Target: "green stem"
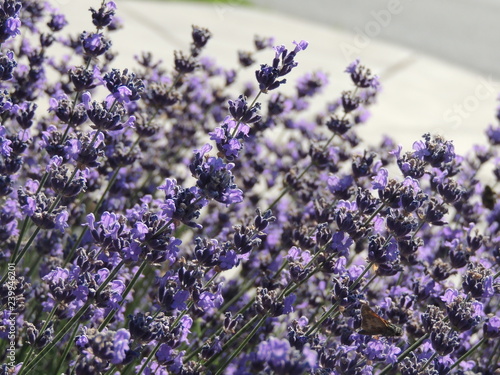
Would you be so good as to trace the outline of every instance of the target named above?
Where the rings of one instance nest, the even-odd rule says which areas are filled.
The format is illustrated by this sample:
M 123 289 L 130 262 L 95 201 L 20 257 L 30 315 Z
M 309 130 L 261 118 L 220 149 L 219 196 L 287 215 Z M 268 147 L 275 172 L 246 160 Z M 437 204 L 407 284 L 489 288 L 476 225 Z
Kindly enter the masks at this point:
M 487 338 L 483 337 L 483 338 L 465 353 L 452 365 L 450 369 L 452 369 L 456 367 L 465 359 L 482 345 L 487 341 Z
M 132 361 L 124 367 L 121 371 L 121 375 L 128 375 L 132 372 L 135 367 L 135 361 Z
M 55 373 L 56 374 L 60 374 L 62 373 L 61 370 L 65 360 L 67 357 L 70 350 L 72 346 L 70 345 L 65 345 L 65 348 L 61 357 L 59 364 Z M 78 331 L 79 326 L 75 326 L 75 328 L 69 340 L 67 341 L 70 343 L 74 342 L 74 340 Z
M 23 224 L 21 230 L 19 234 L 18 241 L 17 241 L 15 249 L 11 256 L 10 260 L 11 264 L 16 258 L 17 253 L 19 250 L 21 245 L 22 239 L 28 228 L 30 217 L 26 216 L 23 222 Z
M 339 305 L 339 303 L 337 302 L 330 307 L 314 325 L 306 332 L 306 336 L 309 336 L 315 332 L 320 325 L 326 320 L 331 313 L 335 311 Z
M 286 186 L 282 191 L 279 196 L 275 199 L 267 209 L 268 210 L 272 209 L 281 199 L 285 194 L 289 192 L 292 188 L 291 186 Z M 298 182 L 310 168 L 314 165 L 312 161 L 311 161 L 309 165 L 305 168 L 297 178 Z M 322 148 L 323 152 L 325 150 L 335 137 L 335 134 L 333 134 Z
M 64 326 L 54 337 L 52 341 L 44 347 L 32 361 L 24 363 L 19 372 L 18 375 L 30 374 L 34 368 L 59 342 L 73 326 L 75 324 L 79 322 L 81 317 L 85 314 L 88 308 L 94 300 L 94 298 L 89 298 L 86 302 L 80 309 Z M 112 279 L 113 280 L 120 270 L 124 263 L 122 260 L 110 273 L 106 279 L 97 290 L 95 294 L 96 296 L 100 294 L 109 283 Z
M 114 373 L 115 373 L 116 369 L 116 365 L 113 364 L 109 369 L 104 375 L 110 375 Z
M 398 279 L 396 283 L 396 285 L 399 285 L 397 286 L 401 285 L 402 282 L 404 277 L 404 273 L 402 272 L 400 272 L 399 275 Z
M 425 370 L 432 361 L 437 357 L 438 353 L 436 352 L 435 351 L 432 355 L 426 362 L 422 367 L 420 370 L 421 371 Z
M 375 262 L 370 262 L 365 268 L 363 271 L 349 288 L 349 291 L 351 291 L 359 284 L 363 277 L 373 265 L 374 263 Z
M 29 278 L 27 279 L 32 279 L 33 274 L 37 271 L 38 271 L 38 265 L 41 260 L 42 260 L 43 256 L 39 253 L 37 251 L 36 256 L 36 258 L 34 262 L 30 262 L 31 263 L 29 266 L 28 271 L 25 277 Z M 30 260 L 31 261 L 31 257 Z
M 139 268 L 132 279 L 128 284 L 125 290 L 122 295 L 122 300 L 121 300 L 117 309 L 112 309 L 100 325 L 97 331 L 102 331 L 107 325 L 111 320 L 119 309 L 125 304 L 126 298 L 134 286 L 147 265 L 147 261 L 143 261 Z
M 28 241 L 19 255 L 14 262 L 16 266 L 24 256 L 24 255 L 30 247 L 32 243 L 38 234 L 41 228 L 37 226 L 36 230 L 34 232 Z M 58 205 L 62 198 L 62 193 L 60 193 L 55 200 L 51 205 L 48 210 L 48 213 L 51 213 Z M 64 191 L 66 188 L 71 182 L 75 176 L 78 170 L 76 167 L 75 167 L 69 179 L 66 183 L 62 191 Z M 0 283 L 4 282 L 3 278 Z
M 372 221 L 375 217 L 385 206 L 385 205 L 383 202 L 372 214 L 363 224 L 362 226 L 365 227 Z
M 220 311 L 225 311 L 235 302 L 244 294 L 254 286 L 254 279 L 252 278 L 243 287 L 238 289 L 238 293 L 235 295 L 227 302 L 220 308 Z
M 378 276 L 377 274 L 374 274 L 370 279 L 363 287 L 361 290 L 361 292 L 364 292 L 368 287 Z
M 323 264 L 318 264 L 305 278 L 301 280 L 291 287 L 289 286 L 293 284 L 294 283 L 291 283 L 282 291 L 278 297 L 278 299 L 280 299 L 291 294 L 292 293 L 308 280 L 317 272 L 318 272 L 322 265 Z M 321 252 L 321 250 L 319 250 L 305 267 L 306 269 L 314 262 Z M 334 254 L 327 258 L 325 262 L 327 262 L 333 258 Z M 324 246 L 326 247 L 328 244 Z
M 35 230 L 31 236 L 30 237 L 28 241 L 23 248 L 19 255 L 14 262 L 15 265 L 18 266 L 17 265 L 24 256 L 27 251 L 30 247 L 32 243 L 38 234 L 40 232 L 41 228 L 37 226 Z M 2 281 L 3 283 L 3 278 Z
M 281 200 L 281 198 L 291 190 L 291 186 L 286 186 L 282 191 L 278 197 L 269 205 L 267 209 L 269 209 L 269 210 L 273 209 L 276 204 Z
M 162 343 L 160 342 L 158 342 L 154 349 L 151 352 L 141 367 L 137 374 L 137 375 L 141 375 L 145 369 L 146 367 L 152 359 L 159 349 Z
M 234 138 L 239 128 L 239 126 L 241 122 L 241 120 L 239 120 L 234 129 L 231 135 L 232 138 Z M 259 92 L 254 99 L 248 108 L 250 108 L 251 109 L 255 104 L 258 98 L 262 93 L 262 91 L 259 91 Z
M 93 211 L 94 215 L 97 214 L 108 193 L 115 182 L 122 166 L 117 166 L 114 171 L 104 191 L 100 196 L 100 198 Z M 68 255 L 64 260 L 63 267 L 67 265 L 67 264 L 72 258 L 76 250 L 80 244 L 82 240 L 88 229 L 88 226 L 85 226 L 81 233 Z M 127 154 L 128 156 L 132 152 L 133 148 L 139 143 L 140 137 L 135 141 L 135 142 L 130 149 Z
M 425 340 L 430 336 L 427 332 L 425 335 L 424 335 L 418 340 L 414 343 L 401 354 L 399 355 L 397 359 L 397 363 L 398 363 L 405 358 L 414 350 L 420 346 L 423 342 Z M 388 373 L 393 367 L 392 363 L 391 365 L 386 366 L 379 375 L 384 375 Z
M 324 322 L 333 311 L 339 306 L 338 302 L 336 302 L 336 303 L 332 305 L 328 311 L 324 313 L 320 319 L 307 331 L 306 335 L 310 335 L 318 329 L 320 325 Z M 352 291 L 359 283 L 363 277 L 373 265 L 373 262 L 371 262 L 365 267 L 364 271 L 363 271 L 349 288 L 349 291 Z
M 225 350 L 226 349 L 231 346 L 233 342 L 237 340 L 246 330 L 248 328 L 252 326 L 258 318 L 257 314 L 248 322 L 234 335 L 224 344 L 221 351 L 215 354 L 209 359 L 205 362 L 204 366 L 208 366 L 214 362 Z M 255 329 L 259 327 L 259 326 L 262 322 L 267 316 L 265 315 L 254 328 Z
M 420 221 L 411 238 L 413 239 L 418 232 L 423 226 L 425 223 L 425 221 Z
M 186 354 L 185 359 L 186 357 L 186 361 L 188 361 L 194 357 L 196 355 L 202 351 L 203 348 L 204 347 L 200 346 L 191 352 Z M 208 342 L 209 342 L 222 333 L 223 329 L 224 328 L 220 327 L 207 339 L 203 341 Z M 254 302 L 254 300 L 250 300 L 247 304 L 240 309 L 236 314 L 237 315 L 247 310 Z M 242 329 L 242 330 L 246 327 L 251 325 L 246 324 Z M 220 355 L 218 354 L 213 355 L 217 357 Z M 242 331 L 238 331 L 242 333 L 244 332 Z M 203 335 L 199 336 L 203 338 Z M 256 319 L 256 316 L 253 318 Z M 211 359 L 208 361 L 211 361 L 212 357 Z
M 496 364 L 500 362 L 500 340 L 497 340 L 497 343 L 493 351 L 493 353 L 497 353 L 495 357 L 494 355 L 489 358 L 487 366 L 490 367 L 488 366 L 492 363 Z
M 220 367 L 219 368 L 215 374 L 216 375 L 220 375 L 236 356 L 240 354 L 247 345 L 248 343 L 253 337 L 258 330 L 263 324 L 269 315 L 265 314 L 261 319 L 255 326 L 254 328 L 249 334 L 243 341 L 235 351 L 234 350 L 224 364 Z

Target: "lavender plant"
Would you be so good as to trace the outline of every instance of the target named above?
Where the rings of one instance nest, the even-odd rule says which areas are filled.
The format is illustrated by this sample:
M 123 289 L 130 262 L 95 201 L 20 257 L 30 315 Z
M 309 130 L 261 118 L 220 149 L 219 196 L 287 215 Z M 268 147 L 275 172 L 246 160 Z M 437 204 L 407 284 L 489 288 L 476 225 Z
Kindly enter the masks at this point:
M 193 25 L 191 46 L 174 53 L 173 65 L 163 63 L 147 52 L 138 57 L 136 67 L 120 70 L 113 67 L 112 33 L 119 28 L 114 1 L 102 2 L 99 9 L 90 9 L 93 31 L 64 37 L 65 16 L 39 0 L 4 0 L 0 2 L 0 119 L 0 216 L 2 320 L 0 332 L 2 361 L 1 374 L 448 374 L 498 374 L 500 356 L 499 268 L 500 264 L 500 205 L 498 198 L 500 126 L 489 126 L 486 145 L 476 146 L 464 157 L 456 154 L 451 141 L 427 133 L 407 151 L 386 136 L 377 147 L 364 145 L 357 128 L 366 121 L 380 89 L 379 79 L 356 60 L 345 69 L 353 84 L 311 119 L 305 110 L 329 80 L 323 72 L 303 72 L 292 95 L 280 92 L 309 44 L 304 41 L 275 46 L 271 38 L 256 38 L 253 52 L 238 52 L 240 68 L 232 71 L 218 66 L 202 52 L 212 33 Z M 240 72 L 259 61 L 254 80 L 239 92 L 236 83 Z M 52 52 L 56 43 L 65 47 L 73 60 Z M 489 185 L 479 179 L 478 171 L 491 180 Z

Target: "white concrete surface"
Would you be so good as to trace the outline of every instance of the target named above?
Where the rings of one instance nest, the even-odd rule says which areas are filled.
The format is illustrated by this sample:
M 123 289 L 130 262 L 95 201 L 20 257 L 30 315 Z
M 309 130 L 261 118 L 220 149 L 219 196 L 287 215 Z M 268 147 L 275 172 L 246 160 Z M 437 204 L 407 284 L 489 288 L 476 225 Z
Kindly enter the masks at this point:
M 309 70 L 324 70 L 330 75 L 330 87 L 314 104 L 316 108 L 324 108 L 324 103 L 337 97 L 341 91 L 351 88 L 347 75 L 342 71 L 353 58 L 351 46 L 360 54 L 362 63 L 380 76 L 383 88 L 378 104 L 372 107 L 373 116 L 362 129 L 361 136 L 370 143 L 377 143 L 383 134 L 389 134 L 406 149 L 425 132 L 437 133 L 454 140 L 457 150 L 462 153 L 469 149 L 472 144 L 485 142 L 484 129 L 495 120 L 495 112 L 500 84 L 483 75 L 475 73 L 414 51 L 410 49 L 382 42 L 375 38 L 360 41 L 358 34 L 335 30 L 316 22 L 310 22 L 254 7 L 239 7 L 237 1 L 219 4 L 186 3 L 147 1 L 118 1 L 117 15 L 123 19 L 125 28 L 112 34 L 114 48 L 121 54 L 116 61 L 116 68 L 133 67 L 133 56 L 143 51 L 150 51 L 171 66 L 173 59 L 172 54 L 174 50 L 186 50 L 189 43 L 192 24 L 209 28 L 213 34 L 205 53 L 216 59 L 219 64 L 228 67 L 237 67 L 237 50 L 252 50 L 253 35 L 274 36 L 277 43 L 292 46 L 292 40 L 306 39 L 310 44 L 309 48 L 298 56 L 299 65 L 288 78 L 290 83 Z M 98 8 L 100 1 L 61 1 L 58 6 L 68 16 L 72 30 L 94 30 L 87 9 L 91 6 Z M 273 52 L 265 51 L 258 55 L 258 63 L 270 63 Z M 254 76 L 254 68 L 244 73 L 251 80 Z

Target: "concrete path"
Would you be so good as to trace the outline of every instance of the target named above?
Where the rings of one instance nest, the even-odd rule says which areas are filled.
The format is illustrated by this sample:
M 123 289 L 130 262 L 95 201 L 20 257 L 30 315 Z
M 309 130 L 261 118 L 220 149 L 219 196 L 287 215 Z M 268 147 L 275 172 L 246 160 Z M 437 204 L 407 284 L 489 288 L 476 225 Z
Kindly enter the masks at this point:
M 449 139 L 453 139 L 459 152 L 465 152 L 473 143 L 485 143 L 484 129 L 494 121 L 500 82 L 493 79 L 486 74 L 477 73 L 411 49 L 382 41 L 378 35 L 385 31 L 383 13 L 379 13 L 379 21 L 374 17 L 367 20 L 359 32 L 345 27 L 341 30 L 326 26 L 319 22 L 308 21 L 258 7 L 240 7 L 237 0 L 219 4 L 211 4 L 146 1 L 118 1 L 118 15 L 123 19 L 125 28 L 113 34 L 113 43 L 120 55 L 116 62 L 116 68 L 133 67 L 133 56 L 143 51 L 153 51 L 155 56 L 171 64 L 173 50 L 179 49 L 186 50 L 189 43 L 192 24 L 210 28 L 214 37 L 209 43 L 206 54 L 217 59 L 218 63 L 227 67 L 237 67 L 237 50 L 252 50 L 253 35 L 274 36 L 277 43 L 291 46 L 291 41 L 304 39 L 310 42 L 309 48 L 298 56 L 299 65 L 289 78 L 289 83 L 308 71 L 324 70 L 330 75 L 330 86 L 315 103 L 315 109 L 324 108 L 324 103 L 337 97 L 341 91 L 351 88 L 344 69 L 355 57 L 361 57 L 361 62 L 380 76 L 383 87 L 378 104 L 372 107 L 372 118 L 364 127 L 361 135 L 365 140 L 375 143 L 380 141 L 382 134 L 389 134 L 407 149 L 425 132 L 438 133 Z M 54 0 L 68 17 L 73 30 L 93 30 L 87 10 L 89 6 L 98 7 L 100 0 L 84 1 Z M 408 9 L 401 10 L 386 8 L 392 23 L 403 22 L 397 19 Z M 270 63 L 273 54 L 267 51 L 258 56 L 259 63 Z M 254 79 L 254 69 L 245 72 L 248 79 Z M 341 2 L 347 6 L 349 1 Z
M 486 76 L 491 75 L 500 81 L 500 48 L 500 24 L 497 19 L 500 14 L 500 1 L 496 0 L 368 0 L 308 0 L 307 4 L 302 0 L 249 0 L 264 10 L 270 10 L 321 23 L 328 27 L 354 33 L 363 32 L 374 33 L 373 39 L 397 44 L 436 57 L 453 64 L 457 64 Z M 374 22 L 379 24 L 380 28 L 374 26 Z

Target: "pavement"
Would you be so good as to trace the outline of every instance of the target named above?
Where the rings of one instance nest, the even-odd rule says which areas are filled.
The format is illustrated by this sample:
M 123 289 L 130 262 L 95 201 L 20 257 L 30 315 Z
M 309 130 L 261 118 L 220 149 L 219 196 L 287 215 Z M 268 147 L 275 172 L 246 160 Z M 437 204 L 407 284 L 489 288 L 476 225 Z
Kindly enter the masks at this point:
M 361 137 L 371 143 L 378 143 L 386 133 L 407 149 L 426 132 L 436 133 L 454 141 L 457 151 L 464 154 L 472 145 L 486 142 L 484 131 L 490 123 L 496 123 L 495 116 L 500 83 L 493 78 L 496 74 L 466 68 L 400 44 L 386 42 L 380 36 L 391 22 L 402 22 L 397 18 L 404 12 L 393 6 L 398 0 L 388 1 L 359 26 L 351 30 L 329 26 L 317 21 L 311 21 L 260 6 L 244 6 L 237 0 L 214 4 L 182 2 L 132 1 L 117 0 L 117 15 L 123 20 L 124 28 L 112 34 L 114 50 L 120 53 L 113 67 L 122 69 L 135 66 L 133 57 L 143 51 L 151 51 L 157 59 L 165 61 L 167 67 L 172 66 L 174 50 L 188 50 L 192 24 L 208 28 L 214 34 L 204 52 L 222 66 L 237 68 L 237 50 L 252 50 L 253 35 L 274 36 L 277 43 L 292 47 L 292 40 L 307 40 L 310 46 L 296 58 L 300 65 L 287 77 L 289 84 L 308 71 L 323 70 L 330 76 L 330 86 L 314 101 L 313 109 L 323 109 L 325 103 L 338 97 L 343 90 L 351 89 L 348 76 L 344 72 L 346 66 L 359 56 L 363 64 L 379 75 L 383 88 L 376 105 L 371 108 L 372 116 L 360 133 Z M 60 8 L 70 22 L 71 30 L 93 30 L 88 10 L 90 6 L 98 8 L 101 1 L 51 0 L 52 4 Z M 257 55 L 258 63 L 270 63 L 273 53 L 268 50 Z M 242 73 L 250 81 L 254 76 L 254 68 Z
M 376 31 L 373 39 L 382 40 L 433 56 L 453 64 L 457 64 L 486 76 L 492 75 L 496 80 L 500 79 L 500 51 L 497 47 L 500 41 L 500 24 L 497 17 L 500 12 L 500 2 L 496 0 L 391 0 L 307 0 L 307 8 L 302 0 L 250 0 L 252 4 L 271 10 L 321 23 L 329 27 L 355 33 L 366 28 L 368 32 Z M 380 28 L 374 28 L 373 21 L 379 24 Z

